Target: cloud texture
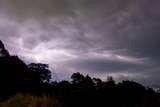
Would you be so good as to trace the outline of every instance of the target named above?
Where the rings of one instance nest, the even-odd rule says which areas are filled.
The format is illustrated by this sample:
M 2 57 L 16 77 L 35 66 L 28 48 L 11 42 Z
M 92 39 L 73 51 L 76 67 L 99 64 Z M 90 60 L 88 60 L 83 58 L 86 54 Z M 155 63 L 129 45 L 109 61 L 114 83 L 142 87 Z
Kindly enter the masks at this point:
M 74 72 L 80 72 L 104 79 L 109 75 L 113 76 L 116 80 L 129 79 L 135 80 L 144 84 L 157 88 L 160 84 L 159 75 L 160 77 L 160 41 L 159 43 L 160 37 L 160 7 L 159 9 L 160 1 L 158 0 L 94 0 L 0 0 L 0 37 L 11 54 L 15 54 L 19 56 L 28 63 L 33 62 L 41 62 L 50 64 L 51 68 L 55 69 L 59 76 L 52 78 L 56 80 L 60 77 L 66 79 Z

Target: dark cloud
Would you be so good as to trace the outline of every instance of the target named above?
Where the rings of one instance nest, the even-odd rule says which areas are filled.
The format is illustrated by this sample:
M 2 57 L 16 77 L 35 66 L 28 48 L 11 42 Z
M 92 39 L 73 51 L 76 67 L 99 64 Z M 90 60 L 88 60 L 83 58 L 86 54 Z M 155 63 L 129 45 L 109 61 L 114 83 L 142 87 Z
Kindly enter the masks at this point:
M 87 56 L 82 59 L 78 59 L 78 62 L 76 61 L 71 62 L 73 63 L 74 67 L 76 67 L 82 71 L 83 71 L 83 70 L 87 72 L 87 71 L 98 72 L 96 73 L 104 72 L 109 73 L 122 72 L 126 72 L 127 69 L 128 71 L 129 72 L 133 72 L 133 71 L 133 70 L 144 68 L 147 64 L 140 61 L 141 60 L 136 59 L 132 59 L 128 58 L 129 59 L 120 58 L 120 57 L 115 55 L 111 55 L 106 57 L 106 56 L 88 55 L 90 56 Z M 138 72 L 139 71 L 135 71 L 134 72 Z M 132 71 L 129 71 L 131 70 L 132 70 Z
M 41 19 L 49 17 L 50 15 L 54 16 L 59 15 L 65 15 L 65 13 L 68 13 L 69 7 L 68 9 L 69 5 L 68 2 L 65 0 L 60 0 L 62 1 L 56 0 L 26 0 L 28 1 L 24 0 L 1 0 L 0 3 L 1 11 L 8 15 L 9 16 L 15 16 L 12 18 L 14 18 L 20 21 L 21 19 L 23 22 L 25 18 L 27 20 L 31 18 Z
M 54 78 L 60 78 L 59 75 L 63 78 L 67 78 L 74 72 L 81 72 L 102 78 L 105 78 L 106 75 L 110 75 L 114 77 L 118 80 L 127 79 L 132 79 L 153 86 L 159 86 L 159 72 L 160 52 L 159 48 L 160 44 L 159 39 L 160 41 L 160 8 L 159 10 L 160 1 L 158 0 L 117 0 L 78 0 L 80 1 L 72 0 L 0 0 L 0 38 L 4 43 L 11 54 L 17 54 L 28 63 L 32 61 L 48 63 L 59 73 L 55 73 Z

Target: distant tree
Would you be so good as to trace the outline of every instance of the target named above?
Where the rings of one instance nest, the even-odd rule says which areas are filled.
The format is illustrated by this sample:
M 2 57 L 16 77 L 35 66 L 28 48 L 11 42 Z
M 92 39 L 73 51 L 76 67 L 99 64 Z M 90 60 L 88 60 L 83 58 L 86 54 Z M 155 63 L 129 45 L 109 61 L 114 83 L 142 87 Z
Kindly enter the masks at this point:
M 118 82 L 119 94 L 119 101 L 122 101 L 120 102 L 129 106 L 133 105 L 137 103 L 140 103 L 144 98 L 146 94 L 146 90 L 147 91 L 145 87 L 138 83 L 131 81 L 125 80 L 127 81 L 123 81 L 119 83 Z
M 93 88 L 94 84 L 92 79 L 88 74 L 83 80 L 82 85 L 83 83 L 83 87 L 88 88 Z
M 62 81 L 57 84 L 58 89 L 65 90 L 69 88 L 70 86 L 70 82 L 66 81 Z
M 109 84 L 116 85 L 115 80 L 110 76 L 108 76 L 107 79 L 106 83 Z
M 103 87 L 104 83 L 101 79 L 97 78 L 93 78 L 93 82 L 97 90 L 98 89 L 99 89 Z
M 5 49 L 4 45 L 0 39 L 0 57 L 6 57 L 10 56 L 8 51 Z
M 30 81 L 38 82 L 43 83 L 41 82 L 46 82 L 46 83 L 50 82 L 51 76 L 51 71 L 49 70 L 49 66 L 47 64 L 37 63 L 30 63 L 32 64 L 28 64 L 28 70 L 29 74 L 28 79 L 32 80 Z
M 83 82 L 81 81 L 83 81 L 85 77 L 81 74 L 78 72 L 77 73 L 73 73 L 71 77 L 73 85 L 74 84 L 79 84 Z
M 115 82 L 111 76 L 108 76 L 107 78 L 107 82 Z
M 104 82 L 104 86 L 105 88 L 109 88 L 113 90 L 113 88 L 116 88 L 116 84 L 114 80 L 111 76 L 108 76 L 107 79 L 108 80 Z

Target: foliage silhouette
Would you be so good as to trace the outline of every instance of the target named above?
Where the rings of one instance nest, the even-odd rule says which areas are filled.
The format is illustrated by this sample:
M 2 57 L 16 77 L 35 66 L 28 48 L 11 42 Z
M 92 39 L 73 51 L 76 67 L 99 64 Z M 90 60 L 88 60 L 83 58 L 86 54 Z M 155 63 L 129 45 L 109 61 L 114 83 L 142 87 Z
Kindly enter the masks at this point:
M 20 91 L 33 92 L 38 92 L 37 90 L 43 85 L 41 84 L 47 83 L 50 81 L 51 77 L 51 73 L 48 69 L 48 65 L 46 64 L 37 63 L 33 63 L 26 65 L 22 60 L 17 57 L 19 56 L 10 56 L 8 52 L 5 48 L 2 42 L 0 41 L 0 62 L 0 98 L 6 97 L 6 96 L 14 94 Z M 41 91 L 40 89 L 39 93 Z
M 32 64 L 28 64 L 28 71 L 30 75 L 29 74 L 29 78 L 33 81 L 38 82 L 46 82 L 46 83 L 50 82 L 51 77 L 51 73 L 48 68 L 50 67 L 46 64 L 38 63 L 30 63 Z
M 0 56 L 2 57 L 6 57 L 10 56 L 8 51 L 5 49 L 4 45 L 0 39 Z

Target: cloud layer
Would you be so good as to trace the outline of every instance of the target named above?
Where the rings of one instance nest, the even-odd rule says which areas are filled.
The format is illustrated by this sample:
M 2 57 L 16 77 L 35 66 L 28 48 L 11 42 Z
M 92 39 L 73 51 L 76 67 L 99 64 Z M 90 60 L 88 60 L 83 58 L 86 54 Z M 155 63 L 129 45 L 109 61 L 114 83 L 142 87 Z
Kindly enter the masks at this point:
M 109 75 L 113 76 L 116 80 L 131 79 L 158 88 L 160 80 L 158 78 L 160 75 L 160 50 L 159 48 L 160 44 L 159 39 L 160 41 L 160 7 L 159 9 L 160 1 L 158 0 L 118 0 L 78 0 L 8 0 L 0 0 L 0 38 L 4 43 L 11 54 L 15 54 L 19 56 L 28 63 L 33 62 L 41 62 L 50 64 L 51 68 L 55 69 L 59 76 L 52 79 L 62 78 L 66 79 L 74 72 L 80 72 L 104 79 Z

